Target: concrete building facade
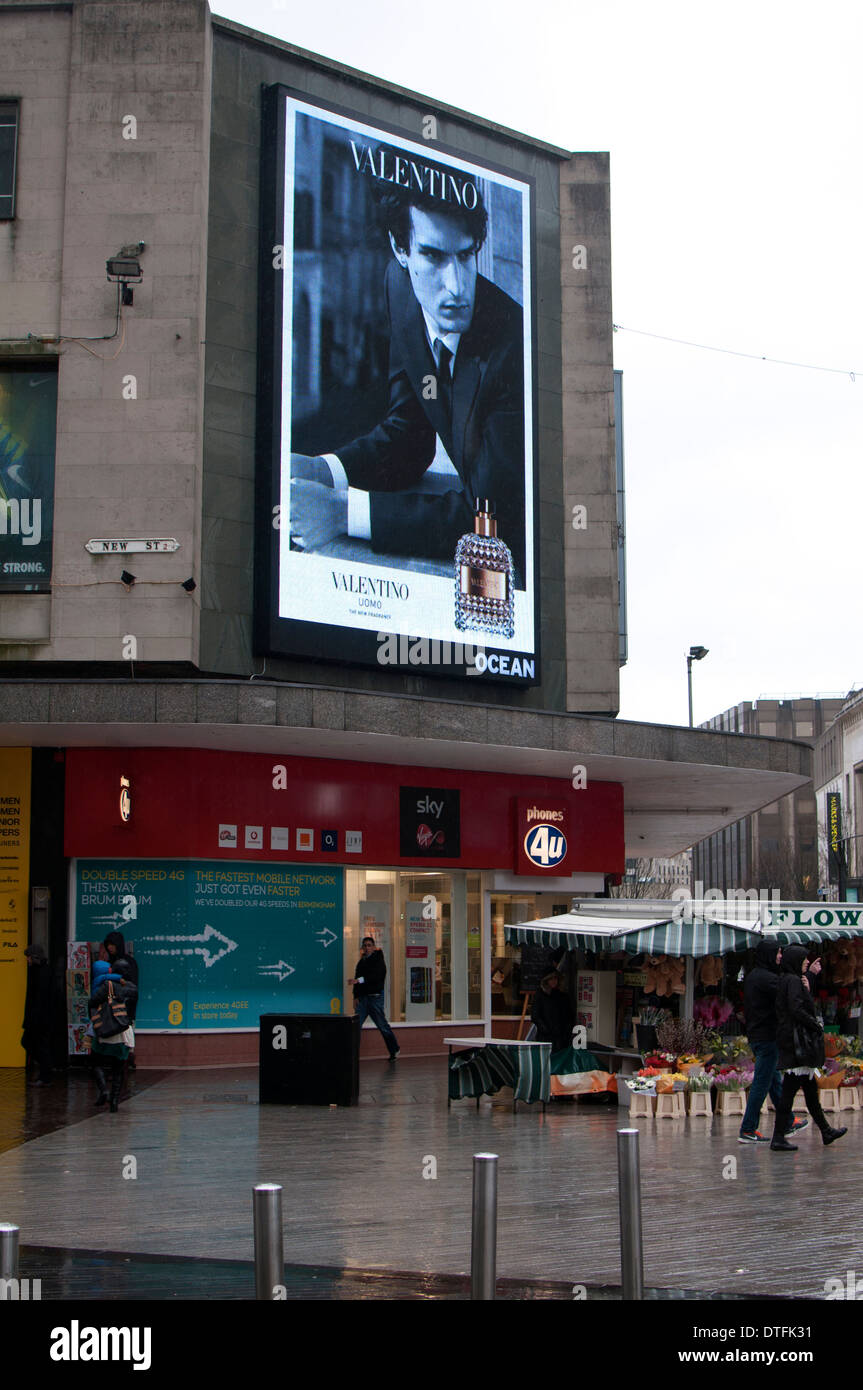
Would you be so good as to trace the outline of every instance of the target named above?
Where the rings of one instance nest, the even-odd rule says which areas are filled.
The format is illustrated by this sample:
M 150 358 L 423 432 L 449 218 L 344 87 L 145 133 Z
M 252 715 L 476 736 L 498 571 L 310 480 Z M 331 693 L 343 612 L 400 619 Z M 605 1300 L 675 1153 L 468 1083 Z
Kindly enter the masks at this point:
M 97 941 L 108 924 L 126 923 L 142 964 L 141 1063 L 247 1061 L 256 1055 L 258 1013 L 277 1008 L 348 1011 L 358 942 L 368 928 L 388 947 L 392 1015 L 406 1050 L 436 1051 L 445 1027 L 490 1028 L 494 1010 L 493 950 L 507 918 L 556 911 L 575 893 L 605 893 L 630 858 L 670 857 L 810 779 L 811 745 L 798 739 L 618 722 L 620 524 L 613 383 L 608 155 L 563 151 L 213 16 L 199 0 L 74 0 L 6 5 L 0 12 L 0 116 L 14 127 L 14 162 L 0 168 L 12 190 L 0 221 L 0 472 L 4 491 L 0 604 L 0 749 L 15 904 L 0 925 L 0 994 L 14 1019 L 24 990 L 23 938 L 39 938 L 64 976 L 74 946 Z M 434 129 L 430 147 L 530 186 L 539 670 L 533 685 L 486 681 L 261 649 L 255 637 L 261 405 L 269 368 L 260 349 L 260 325 L 280 287 L 273 249 L 264 245 L 265 94 L 277 89 L 418 141 Z M 23 491 L 31 464 L 41 480 L 47 540 L 35 561 L 18 526 L 40 498 Z M 84 996 L 74 996 L 64 1025 L 73 1054 Z M 141 268 L 128 285 L 106 279 L 112 262 Z M 21 1063 L 12 1037 L 2 1040 L 6 1066 Z
M 819 872 L 818 820 L 814 788 L 810 783 L 693 846 L 693 877 L 709 889 L 764 888 L 791 900 L 815 899 L 822 881 Z M 699 727 L 763 737 L 800 740 L 813 747 L 843 706 L 842 698 L 797 697 L 788 699 L 765 699 L 741 703 L 706 722 Z
M 837 900 L 841 897 L 838 865 L 832 864 L 828 853 L 830 832 L 827 798 L 830 793 L 839 795 L 838 831 L 844 857 L 845 896 L 848 900 L 859 901 L 863 890 L 863 692 L 857 690 L 850 693 L 831 724 L 824 731 L 815 744 L 814 785 L 818 808 L 820 883 L 828 900 Z

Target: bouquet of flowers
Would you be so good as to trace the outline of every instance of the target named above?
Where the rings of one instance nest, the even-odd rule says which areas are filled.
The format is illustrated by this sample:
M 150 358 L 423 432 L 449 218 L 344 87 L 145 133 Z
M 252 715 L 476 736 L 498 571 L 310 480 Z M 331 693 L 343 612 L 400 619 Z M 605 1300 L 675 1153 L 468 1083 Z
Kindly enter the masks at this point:
M 703 1049 L 705 1030 L 703 1024 L 689 1020 L 672 1018 L 657 1028 L 657 1039 L 659 1047 L 670 1052 L 679 1058 L 683 1053 L 697 1061 L 699 1052 Z
M 852 1056 L 843 1056 L 836 1060 L 845 1070 L 845 1075 L 842 1083 L 843 1087 L 857 1086 L 863 1084 L 863 1061 Z
M 670 1011 L 666 1009 L 652 1006 L 648 1006 L 640 1009 L 640 1016 L 634 1021 L 639 1022 L 646 1027 L 658 1027 L 671 1017 Z
M 639 1074 L 634 1078 L 624 1078 L 627 1086 L 632 1092 L 636 1093 L 654 1095 L 656 1092 L 655 1075 L 649 1076 Z
M 751 1083 L 753 1073 L 750 1069 L 745 1071 L 729 1066 L 725 1066 L 714 1072 L 713 1080 L 715 1087 L 718 1091 L 740 1091 L 746 1089 Z
M 656 1051 L 645 1058 L 645 1066 L 657 1069 L 666 1069 L 675 1067 L 676 1059 L 673 1053 Z
M 687 1080 L 687 1089 L 691 1092 L 705 1092 L 710 1090 L 714 1080 L 713 1076 L 706 1072 L 702 1071 L 697 1074 L 690 1073 Z
M 821 1070 L 821 1075 L 817 1078 L 818 1086 L 825 1089 L 837 1087 L 844 1084 L 845 1068 L 836 1057 L 829 1057 Z
M 734 1012 L 732 1004 L 728 1001 L 715 996 L 710 996 L 695 1001 L 693 1012 L 694 1018 L 708 1029 L 718 1029 Z

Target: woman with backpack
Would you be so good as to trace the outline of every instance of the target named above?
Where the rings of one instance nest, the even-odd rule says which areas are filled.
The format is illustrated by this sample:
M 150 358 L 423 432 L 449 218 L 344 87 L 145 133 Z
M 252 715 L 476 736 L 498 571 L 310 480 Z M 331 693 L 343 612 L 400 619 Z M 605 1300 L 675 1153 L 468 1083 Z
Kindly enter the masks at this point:
M 125 1064 L 134 1041 L 133 1029 L 129 1020 L 129 1005 L 137 1000 L 137 988 L 119 972 L 113 972 L 108 961 L 96 961 L 93 966 L 93 988 L 89 1003 L 89 1011 L 93 1033 L 91 1045 L 91 1061 L 99 1092 L 95 1103 L 102 1106 L 108 1098 L 110 1112 L 117 1112 L 124 1075 Z M 106 1084 L 110 1075 L 110 1095 Z
M 823 1029 L 818 1021 L 805 972 L 808 965 L 808 953 L 806 947 L 791 945 L 783 949 L 780 979 L 776 997 L 777 1021 L 778 1066 L 784 1073 L 781 1097 L 776 1109 L 774 1132 L 770 1150 L 787 1152 L 796 1151 L 798 1146 L 787 1142 L 786 1133 L 790 1125 L 794 1095 L 802 1087 L 810 1115 L 820 1131 L 825 1145 L 829 1145 L 847 1132 L 846 1128 L 831 1128 L 819 1102 L 816 1069 L 824 1065 L 825 1055 Z

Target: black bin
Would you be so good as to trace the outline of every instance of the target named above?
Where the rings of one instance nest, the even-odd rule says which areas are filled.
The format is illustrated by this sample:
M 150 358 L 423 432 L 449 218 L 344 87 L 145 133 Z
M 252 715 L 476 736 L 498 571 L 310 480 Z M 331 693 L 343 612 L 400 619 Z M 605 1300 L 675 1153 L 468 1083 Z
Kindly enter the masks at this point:
M 260 1017 L 259 1054 L 259 1099 L 261 1103 L 300 1105 L 354 1105 L 358 1102 L 360 1030 L 359 1019 L 354 1016 L 323 1014 L 267 1014 Z

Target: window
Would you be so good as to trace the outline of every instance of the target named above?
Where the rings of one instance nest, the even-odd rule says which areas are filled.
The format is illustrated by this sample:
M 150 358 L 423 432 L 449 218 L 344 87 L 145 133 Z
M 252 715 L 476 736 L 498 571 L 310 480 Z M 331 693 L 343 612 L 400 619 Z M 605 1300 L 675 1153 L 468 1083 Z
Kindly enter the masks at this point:
M 410 870 L 346 870 L 344 958 L 346 977 L 353 977 L 363 935 L 371 935 L 384 952 L 387 973 L 385 985 L 385 1011 L 391 1022 L 468 1021 L 482 1016 L 481 963 L 481 902 L 480 875 L 456 870 L 439 873 L 424 869 Z
M 0 101 L 0 220 L 9 220 L 15 216 L 15 185 L 18 121 L 18 101 Z

